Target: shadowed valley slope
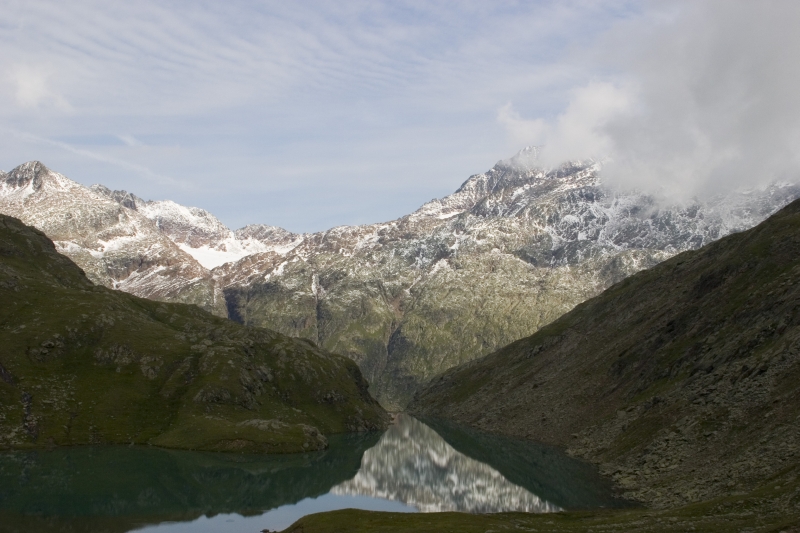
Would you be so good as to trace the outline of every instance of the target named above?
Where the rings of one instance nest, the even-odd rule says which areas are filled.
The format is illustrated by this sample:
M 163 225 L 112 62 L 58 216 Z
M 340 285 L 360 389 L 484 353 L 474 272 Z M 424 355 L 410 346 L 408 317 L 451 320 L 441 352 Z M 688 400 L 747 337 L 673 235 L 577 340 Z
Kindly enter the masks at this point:
M 599 463 L 626 491 L 626 495 L 659 508 L 754 492 L 769 483 L 769 497 L 759 501 L 762 507 L 787 511 L 800 509 L 800 486 L 797 482 L 800 447 L 800 201 L 794 202 L 755 228 L 724 238 L 697 251 L 685 252 L 617 284 L 534 334 L 483 358 L 444 373 L 421 390 L 409 408 L 412 412 L 459 421 L 485 430 L 519 436 L 568 447 L 571 453 Z

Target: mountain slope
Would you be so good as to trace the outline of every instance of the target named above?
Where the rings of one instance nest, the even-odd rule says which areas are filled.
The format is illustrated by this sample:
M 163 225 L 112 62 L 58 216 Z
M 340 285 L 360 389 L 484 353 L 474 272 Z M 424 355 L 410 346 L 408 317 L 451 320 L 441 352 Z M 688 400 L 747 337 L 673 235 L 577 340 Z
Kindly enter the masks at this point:
M 43 233 L 11 217 L 0 215 L 0 447 L 17 447 L 101 443 L 144 443 L 180 448 L 285 452 L 318 449 L 326 445 L 324 434 L 382 428 L 388 423 L 386 414 L 367 392 L 367 385 L 353 361 L 321 350 L 308 341 L 293 339 L 269 330 L 243 327 L 189 305 L 160 303 L 94 285 L 72 261 L 60 254 Z
M 763 504 L 796 509 L 800 503 L 800 487 L 795 482 L 800 469 L 800 386 L 800 201 L 794 202 L 755 228 L 724 238 L 697 251 L 685 252 L 617 284 L 531 336 L 511 344 L 490 355 L 444 373 L 420 391 L 408 409 L 417 414 L 451 419 L 482 429 L 570 447 L 571 453 L 597 462 L 627 490 L 627 495 L 659 507 L 711 499 L 720 495 L 746 493 L 774 478 L 775 490 Z
M 196 304 L 219 315 L 226 315 L 221 292 L 217 290 L 209 272 L 159 231 L 149 219 L 50 170 L 38 162 L 28 162 L 0 177 L 0 212 L 19 218 L 24 222 L 38 228 L 54 241 L 59 251 L 74 260 L 95 283 L 152 299 Z
M 799 195 L 798 186 L 777 186 L 684 206 L 662 206 L 653 198 L 639 194 L 618 195 L 602 187 L 598 165 L 591 162 L 570 164 L 548 172 L 535 166 L 535 155 L 529 150 L 487 172 L 471 177 L 451 196 L 425 204 L 418 211 L 395 221 L 364 226 L 336 228 L 307 236 L 286 252 L 276 250 L 252 255 L 212 270 L 226 297 L 230 317 L 244 323 L 273 327 L 287 334 L 305 337 L 356 360 L 370 382 L 373 393 L 386 407 L 402 408 L 418 385 L 448 368 L 486 354 L 514 340 L 529 335 L 608 286 L 681 251 L 696 248 L 729 233 L 751 227 Z

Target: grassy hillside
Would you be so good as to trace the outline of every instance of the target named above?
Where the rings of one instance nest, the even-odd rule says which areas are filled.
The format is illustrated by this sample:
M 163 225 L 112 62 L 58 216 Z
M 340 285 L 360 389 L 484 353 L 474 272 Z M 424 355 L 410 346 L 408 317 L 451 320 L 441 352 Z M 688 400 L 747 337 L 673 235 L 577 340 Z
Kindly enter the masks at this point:
M 58 253 L 44 234 L 11 217 L 0 215 L 0 447 L 17 447 L 101 443 L 145 443 L 178 448 L 272 452 L 289 452 L 325 448 L 325 434 L 383 428 L 388 415 L 367 393 L 367 384 L 353 361 L 320 349 L 311 342 L 292 338 L 264 329 L 243 327 L 189 305 L 159 303 L 93 285 L 76 265 Z
M 628 278 L 531 336 L 514 343 L 486 357 L 440 375 L 418 394 L 409 410 L 425 416 L 447 418 L 485 430 L 524 437 L 569 448 L 570 453 L 594 461 L 626 491 L 625 495 L 660 509 L 752 492 L 772 479 L 784 479 L 770 487 L 778 507 L 798 510 L 800 499 L 796 478 L 800 453 L 800 202 L 793 203 L 754 229 L 724 238 L 698 251 L 683 253 L 653 268 Z

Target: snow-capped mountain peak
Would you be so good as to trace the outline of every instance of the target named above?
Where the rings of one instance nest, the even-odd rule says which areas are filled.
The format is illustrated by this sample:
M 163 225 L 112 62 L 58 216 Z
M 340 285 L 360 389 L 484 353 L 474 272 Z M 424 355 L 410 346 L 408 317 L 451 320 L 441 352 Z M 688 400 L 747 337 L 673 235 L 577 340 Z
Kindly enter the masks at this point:
M 100 195 L 115 201 L 123 206 L 133 210 L 138 210 L 138 208 L 146 203 L 144 200 L 133 194 L 123 190 L 112 190 L 100 184 L 94 184 L 89 187 L 90 190 Z
M 510 158 L 497 162 L 494 168 L 509 168 L 523 172 L 533 170 L 541 167 L 539 159 L 541 147 L 537 146 L 527 146 L 522 149 L 516 154 Z
M 39 162 L 33 161 L 19 166 L 3 176 L 0 182 L 0 211 L 18 218 L 42 231 L 54 241 L 59 251 L 73 259 L 95 283 L 151 298 L 196 303 L 219 314 L 225 314 L 222 294 L 215 287 L 209 272 L 162 233 L 151 220 L 124 204 L 141 200 L 122 191 L 109 191 L 105 188 L 87 188 L 49 169 Z
M 297 241 L 298 236 L 278 227 L 257 225 L 249 226 L 233 232 L 216 217 L 204 209 L 182 205 L 170 200 L 146 201 L 127 191 L 113 191 L 101 185 L 93 185 L 93 191 L 136 211 L 153 222 L 160 231 L 171 240 L 183 251 L 190 255 L 208 270 L 227 263 L 234 262 L 249 255 L 271 251 L 291 249 L 292 243 Z

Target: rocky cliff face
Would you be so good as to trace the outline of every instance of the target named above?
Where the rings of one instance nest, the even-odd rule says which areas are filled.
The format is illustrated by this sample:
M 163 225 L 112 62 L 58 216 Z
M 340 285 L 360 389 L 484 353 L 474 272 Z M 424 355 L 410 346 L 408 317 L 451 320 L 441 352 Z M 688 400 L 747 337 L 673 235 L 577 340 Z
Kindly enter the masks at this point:
M 285 334 L 308 338 L 330 350 L 354 358 L 372 385 L 370 389 L 387 408 L 402 408 L 418 386 L 444 370 L 486 354 L 514 340 L 529 335 L 617 281 L 686 249 L 694 249 L 730 233 L 752 227 L 800 194 L 800 186 L 780 185 L 684 206 L 666 205 L 643 194 L 617 194 L 602 187 L 598 163 L 577 161 L 549 171 L 537 167 L 535 148 L 529 148 L 485 173 L 472 176 L 452 195 L 428 203 L 410 215 L 385 223 L 334 228 L 320 233 L 299 235 L 271 226 L 253 225 L 232 232 L 208 212 L 167 201 L 146 202 L 129 193 L 97 186 L 74 193 L 103 198 L 103 206 L 157 230 L 166 246 L 192 256 L 198 280 L 215 297 L 203 305 L 242 323 L 273 328 Z M 67 251 L 81 244 L 84 234 L 71 228 L 61 234 L 49 234 Z M 35 224 L 38 217 L 30 204 L 20 204 L 12 212 Z M 80 254 L 77 247 L 70 255 L 89 272 L 94 256 Z M 133 283 L 119 283 L 118 288 L 148 296 Z M 65 216 L 65 208 L 54 206 L 52 220 Z M 55 231 L 50 225 L 41 225 L 45 232 Z M 202 267 L 211 269 L 211 282 Z M 0 199 L 0 211 L 8 203 Z
M 217 314 L 226 315 L 222 294 L 217 288 L 208 271 L 192 257 L 181 250 L 147 218 L 124 205 L 134 201 L 130 198 L 120 198 L 119 203 L 84 187 L 49 169 L 39 162 L 28 162 L 0 176 L 0 212 L 16 217 L 44 232 L 54 241 L 58 250 L 75 261 L 95 283 L 152 299 L 196 304 Z

